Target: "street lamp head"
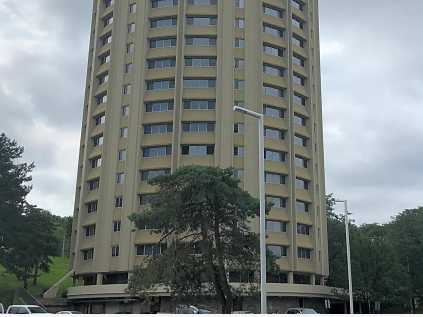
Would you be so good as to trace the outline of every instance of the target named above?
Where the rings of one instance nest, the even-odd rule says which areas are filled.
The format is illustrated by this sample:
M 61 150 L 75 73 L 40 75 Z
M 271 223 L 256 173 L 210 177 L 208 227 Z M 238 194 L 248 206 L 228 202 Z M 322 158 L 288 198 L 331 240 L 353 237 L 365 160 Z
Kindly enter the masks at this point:
M 250 110 L 243 107 L 238 106 L 234 106 L 233 110 L 236 112 L 242 113 L 246 115 L 248 115 L 254 117 L 258 119 L 262 119 L 263 117 L 264 116 L 260 113 L 255 112 Z

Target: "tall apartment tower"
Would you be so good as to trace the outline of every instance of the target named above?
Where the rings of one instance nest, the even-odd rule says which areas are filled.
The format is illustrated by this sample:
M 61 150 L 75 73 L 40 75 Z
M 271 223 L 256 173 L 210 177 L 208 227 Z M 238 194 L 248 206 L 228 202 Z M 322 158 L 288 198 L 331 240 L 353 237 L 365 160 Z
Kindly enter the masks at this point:
M 241 105 L 264 114 L 266 198 L 275 204 L 267 217 L 267 246 L 277 257 L 284 274 L 268 277 L 269 306 L 276 307 L 285 302 L 298 307 L 306 300 L 330 297 L 330 290 L 324 285 L 328 272 L 328 265 L 320 71 L 318 0 L 94 0 L 75 204 L 72 245 L 72 265 L 76 286 L 68 290 L 68 298 L 91 312 L 112 312 L 125 302 L 136 312 L 153 308 L 138 308 L 125 292 L 129 272 L 146 255 L 157 252 L 157 237 L 148 230 L 135 230 L 128 216 L 143 209 L 154 189 L 147 184 L 147 180 L 158 175 L 171 173 L 179 167 L 193 164 L 235 168 L 242 186 L 254 196 L 258 197 L 258 130 L 256 121 L 232 110 L 234 105 Z M 231 272 L 230 282 L 242 282 L 243 276 Z M 258 221 L 252 225 L 258 230 Z

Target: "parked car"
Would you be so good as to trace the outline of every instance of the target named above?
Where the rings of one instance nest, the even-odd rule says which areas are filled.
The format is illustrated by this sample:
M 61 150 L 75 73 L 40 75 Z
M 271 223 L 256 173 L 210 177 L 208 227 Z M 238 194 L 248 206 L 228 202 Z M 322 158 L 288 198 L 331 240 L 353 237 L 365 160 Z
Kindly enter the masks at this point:
M 39 306 L 35 305 L 12 305 L 8 307 L 6 314 L 48 314 L 48 312 L 43 308 Z
M 318 312 L 311 308 L 289 308 L 286 312 L 286 314 L 318 314 Z
M 77 311 L 60 311 L 55 314 L 82 314 L 81 312 Z
M 254 314 L 250 311 L 232 311 L 231 315 L 232 314 Z
M 2 303 L 0 303 L 0 314 L 4 314 L 5 313 L 5 309 Z
M 205 308 L 202 308 L 191 305 L 178 305 L 176 308 L 176 313 L 179 314 L 210 314 L 213 313 L 209 310 Z

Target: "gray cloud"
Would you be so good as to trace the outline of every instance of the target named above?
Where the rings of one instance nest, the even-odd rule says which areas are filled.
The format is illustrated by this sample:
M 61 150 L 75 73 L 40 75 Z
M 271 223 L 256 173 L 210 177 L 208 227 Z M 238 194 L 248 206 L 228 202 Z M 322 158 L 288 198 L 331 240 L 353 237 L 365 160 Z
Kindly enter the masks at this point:
M 348 199 L 355 218 L 360 222 L 383 222 L 402 209 L 423 205 L 423 166 L 420 161 L 423 156 L 423 135 L 422 115 L 423 84 L 420 72 L 423 68 L 423 44 L 421 40 L 423 0 L 398 1 L 394 0 L 320 0 L 320 10 L 322 61 L 322 83 L 324 107 L 327 191 Z M 30 1 L 0 0 L 0 94 L 0 129 L 26 146 L 25 160 L 36 161 L 37 167 L 34 173 L 34 189 L 30 196 L 31 201 L 62 215 L 72 213 L 85 78 L 92 1 L 80 0 L 44 0 Z

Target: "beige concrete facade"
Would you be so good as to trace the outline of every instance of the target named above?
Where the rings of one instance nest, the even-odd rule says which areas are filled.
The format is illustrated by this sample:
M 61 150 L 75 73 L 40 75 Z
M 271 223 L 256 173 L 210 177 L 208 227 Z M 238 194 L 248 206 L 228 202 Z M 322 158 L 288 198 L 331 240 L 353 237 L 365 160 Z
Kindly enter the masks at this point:
M 292 285 L 304 283 L 304 296 L 316 284 L 323 285 L 328 272 L 328 266 L 321 97 L 318 15 L 318 0 L 118 0 L 112 1 L 94 0 L 90 46 L 74 214 L 72 267 L 80 285 L 70 291 L 69 295 L 79 298 L 91 290 L 105 290 L 104 284 L 119 284 L 119 279 L 106 282 L 108 276 L 118 273 L 128 273 L 142 256 L 138 255 L 136 245 L 156 243 L 158 239 L 147 230 L 134 231 L 128 215 L 142 210 L 140 197 L 154 191 L 142 177 L 175 170 L 181 166 L 195 164 L 235 168 L 240 171 L 241 185 L 254 196 L 258 196 L 258 131 L 256 122 L 232 111 L 233 104 L 240 104 L 252 110 L 265 113 L 267 159 L 264 165 L 269 181 L 266 185 L 266 195 L 281 203 L 275 206 L 267 217 L 270 222 L 267 243 L 282 254 L 278 262 L 286 275 L 286 283 L 270 283 L 272 296 L 284 296 L 287 283 Z M 122 206 L 116 200 L 122 196 Z M 258 221 L 252 227 L 258 231 Z M 295 286 L 297 294 L 303 288 Z M 154 157 L 145 157 L 148 151 Z

